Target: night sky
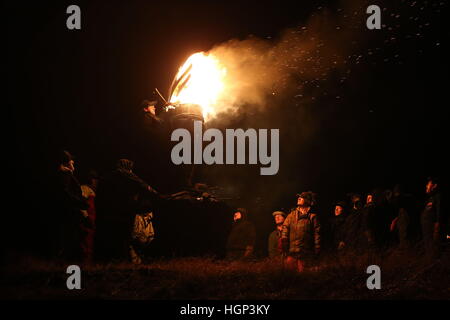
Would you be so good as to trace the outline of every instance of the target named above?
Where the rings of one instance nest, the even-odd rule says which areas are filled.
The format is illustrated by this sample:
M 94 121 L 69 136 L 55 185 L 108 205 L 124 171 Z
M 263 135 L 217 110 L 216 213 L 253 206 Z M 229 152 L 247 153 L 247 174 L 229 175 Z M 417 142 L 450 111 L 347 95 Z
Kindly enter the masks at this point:
M 118 158 L 127 157 L 136 162 L 136 172 L 161 192 L 175 192 L 181 189 L 174 166 L 170 162 L 168 136 L 145 127 L 140 110 L 141 100 L 153 99 L 152 92 L 156 86 L 165 94 L 178 68 L 191 53 L 208 50 L 231 39 L 243 40 L 250 36 L 275 42 L 285 29 L 308 25 L 311 16 L 320 16 L 327 10 L 327 16 L 339 22 L 334 34 L 326 31 L 325 42 L 333 40 L 347 62 L 334 70 L 328 67 L 325 78 L 316 89 L 309 81 L 306 85 L 300 75 L 295 86 L 271 101 L 271 108 L 255 112 L 244 111 L 233 123 L 238 127 L 280 128 L 280 172 L 275 176 L 259 177 L 259 165 L 228 168 L 211 168 L 205 179 L 208 183 L 228 188 L 241 195 L 243 204 L 251 207 L 258 198 L 265 212 L 254 214 L 267 216 L 262 224 L 271 226 L 270 211 L 281 207 L 288 208 L 295 204 L 295 193 L 311 189 L 319 193 L 323 211 L 330 210 L 332 203 L 351 191 L 366 192 L 375 187 L 392 188 L 395 183 L 403 183 L 411 193 L 423 194 L 425 177 L 431 174 L 442 175 L 447 165 L 445 124 L 448 95 L 448 60 L 444 1 L 385 1 L 371 1 L 382 8 L 382 30 L 369 31 L 365 27 L 365 1 L 225 2 L 206 1 L 202 2 L 104 1 L 56 1 L 21 4 L 11 2 L 2 4 L 6 22 L 6 108 L 12 118 L 8 139 L 13 142 L 12 149 L 13 195 L 15 211 L 11 213 L 12 223 L 34 224 L 46 212 L 46 203 L 52 202 L 48 178 L 54 168 L 55 154 L 61 148 L 69 150 L 76 156 L 77 175 L 81 178 L 92 167 L 101 174 L 109 171 Z M 66 29 L 66 7 L 71 4 L 79 4 L 82 14 L 82 30 L 72 31 Z M 349 36 L 340 38 L 341 28 L 353 29 Z

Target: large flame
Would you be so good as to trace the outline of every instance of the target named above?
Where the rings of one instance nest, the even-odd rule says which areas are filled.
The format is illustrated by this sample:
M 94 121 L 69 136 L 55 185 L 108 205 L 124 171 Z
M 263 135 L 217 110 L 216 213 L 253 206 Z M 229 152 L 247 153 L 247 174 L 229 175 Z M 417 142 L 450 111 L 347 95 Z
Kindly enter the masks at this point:
M 217 113 L 217 109 L 220 98 L 224 91 L 225 83 L 226 68 L 222 66 L 217 58 L 210 54 L 200 52 L 191 55 L 183 65 L 179 69 L 174 81 L 175 87 L 170 98 L 170 103 L 191 104 L 197 104 L 201 106 L 205 121 L 211 118 Z

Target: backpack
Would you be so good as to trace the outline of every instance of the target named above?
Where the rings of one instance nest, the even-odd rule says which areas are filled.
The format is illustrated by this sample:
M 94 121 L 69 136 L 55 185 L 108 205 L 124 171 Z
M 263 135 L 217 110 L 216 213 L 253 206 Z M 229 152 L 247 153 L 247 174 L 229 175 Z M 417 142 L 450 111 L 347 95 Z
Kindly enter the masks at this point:
M 134 226 L 132 234 L 132 238 L 138 242 L 143 245 L 147 245 L 153 241 L 155 235 L 152 223 L 153 213 L 151 212 L 141 214 L 137 214 L 135 217 Z

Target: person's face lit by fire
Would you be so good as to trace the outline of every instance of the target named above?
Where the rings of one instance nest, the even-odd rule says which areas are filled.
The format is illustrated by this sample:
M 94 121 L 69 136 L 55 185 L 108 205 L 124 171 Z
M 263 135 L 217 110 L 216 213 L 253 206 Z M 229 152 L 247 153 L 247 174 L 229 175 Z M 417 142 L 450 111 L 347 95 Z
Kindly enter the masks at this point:
M 355 195 L 353 195 L 351 199 L 353 207 L 353 209 L 361 209 L 362 205 L 361 202 L 361 198 L 359 196 Z
M 366 204 L 374 203 L 373 202 L 373 196 L 372 194 L 368 194 L 366 200 Z
M 234 220 L 235 222 L 241 219 L 242 217 L 241 212 L 238 211 L 234 213 Z
M 297 200 L 297 205 L 300 206 L 304 206 L 305 204 L 305 199 L 299 196 Z
M 144 112 L 149 113 L 153 115 L 157 114 L 156 113 L 156 109 L 154 105 L 148 105 L 148 106 L 144 108 Z
M 436 189 L 437 185 L 438 184 L 433 183 L 432 179 L 431 181 L 430 179 L 426 185 L 426 193 L 429 194 L 431 193 Z
M 276 225 L 280 225 L 283 224 L 285 219 L 283 215 L 279 214 L 278 214 L 274 216 L 274 218 Z
M 75 169 L 74 164 L 74 160 L 69 160 L 69 162 L 67 164 L 67 168 L 68 168 L 73 172 Z
M 342 214 L 344 210 L 342 206 L 337 205 L 336 207 L 335 205 L 335 216 L 338 216 Z

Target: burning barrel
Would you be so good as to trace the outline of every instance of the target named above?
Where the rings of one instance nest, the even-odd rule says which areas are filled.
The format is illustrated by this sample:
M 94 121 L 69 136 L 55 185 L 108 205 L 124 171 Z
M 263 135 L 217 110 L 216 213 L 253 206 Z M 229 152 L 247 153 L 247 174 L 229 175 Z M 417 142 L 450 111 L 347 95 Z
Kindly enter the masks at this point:
M 171 131 L 181 128 L 188 130 L 193 138 L 194 136 L 194 121 L 202 121 L 202 129 L 204 129 L 204 120 L 201 106 L 196 104 L 191 104 L 187 103 L 177 105 L 175 109 L 168 110 L 170 121 Z M 201 165 L 185 164 L 178 170 L 183 177 L 185 184 L 190 187 L 194 185 L 197 180 L 201 170 Z M 191 150 L 193 150 L 193 146 L 191 146 Z
M 194 137 L 194 121 L 202 121 L 202 128 L 205 122 L 216 114 L 216 109 L 224 90 L 224 78 L 227 70 L 221 65 L 217 58 L 211 55 L 200 52 L 191 55 L 179 69 L 169 89 L 169 99 L 166 101 L 158 91 L 157 92 L 166 104 L 165 109 L 170 120 L 170 126 L 172 131 L 179 128 L 187 129 Z M 194 179 L 194 173 L 198 174 L 198 169 L 194 170 L 194 164 L 189 165 L 183 165 L 183 175 L 188 185 L 192 187 Z
M 197 104 L 191 104 L 188 103 L 184 104 L 179 104 L 176 108 L 169 111 L 171 113 L 170 117 L 171 121 L 171 126 L 173 130 L 177 128 L 187 128 L 190 132 L 193 127 L 194 121 L 200 121 L 204 124 L 204 120 L 201 106 Z

